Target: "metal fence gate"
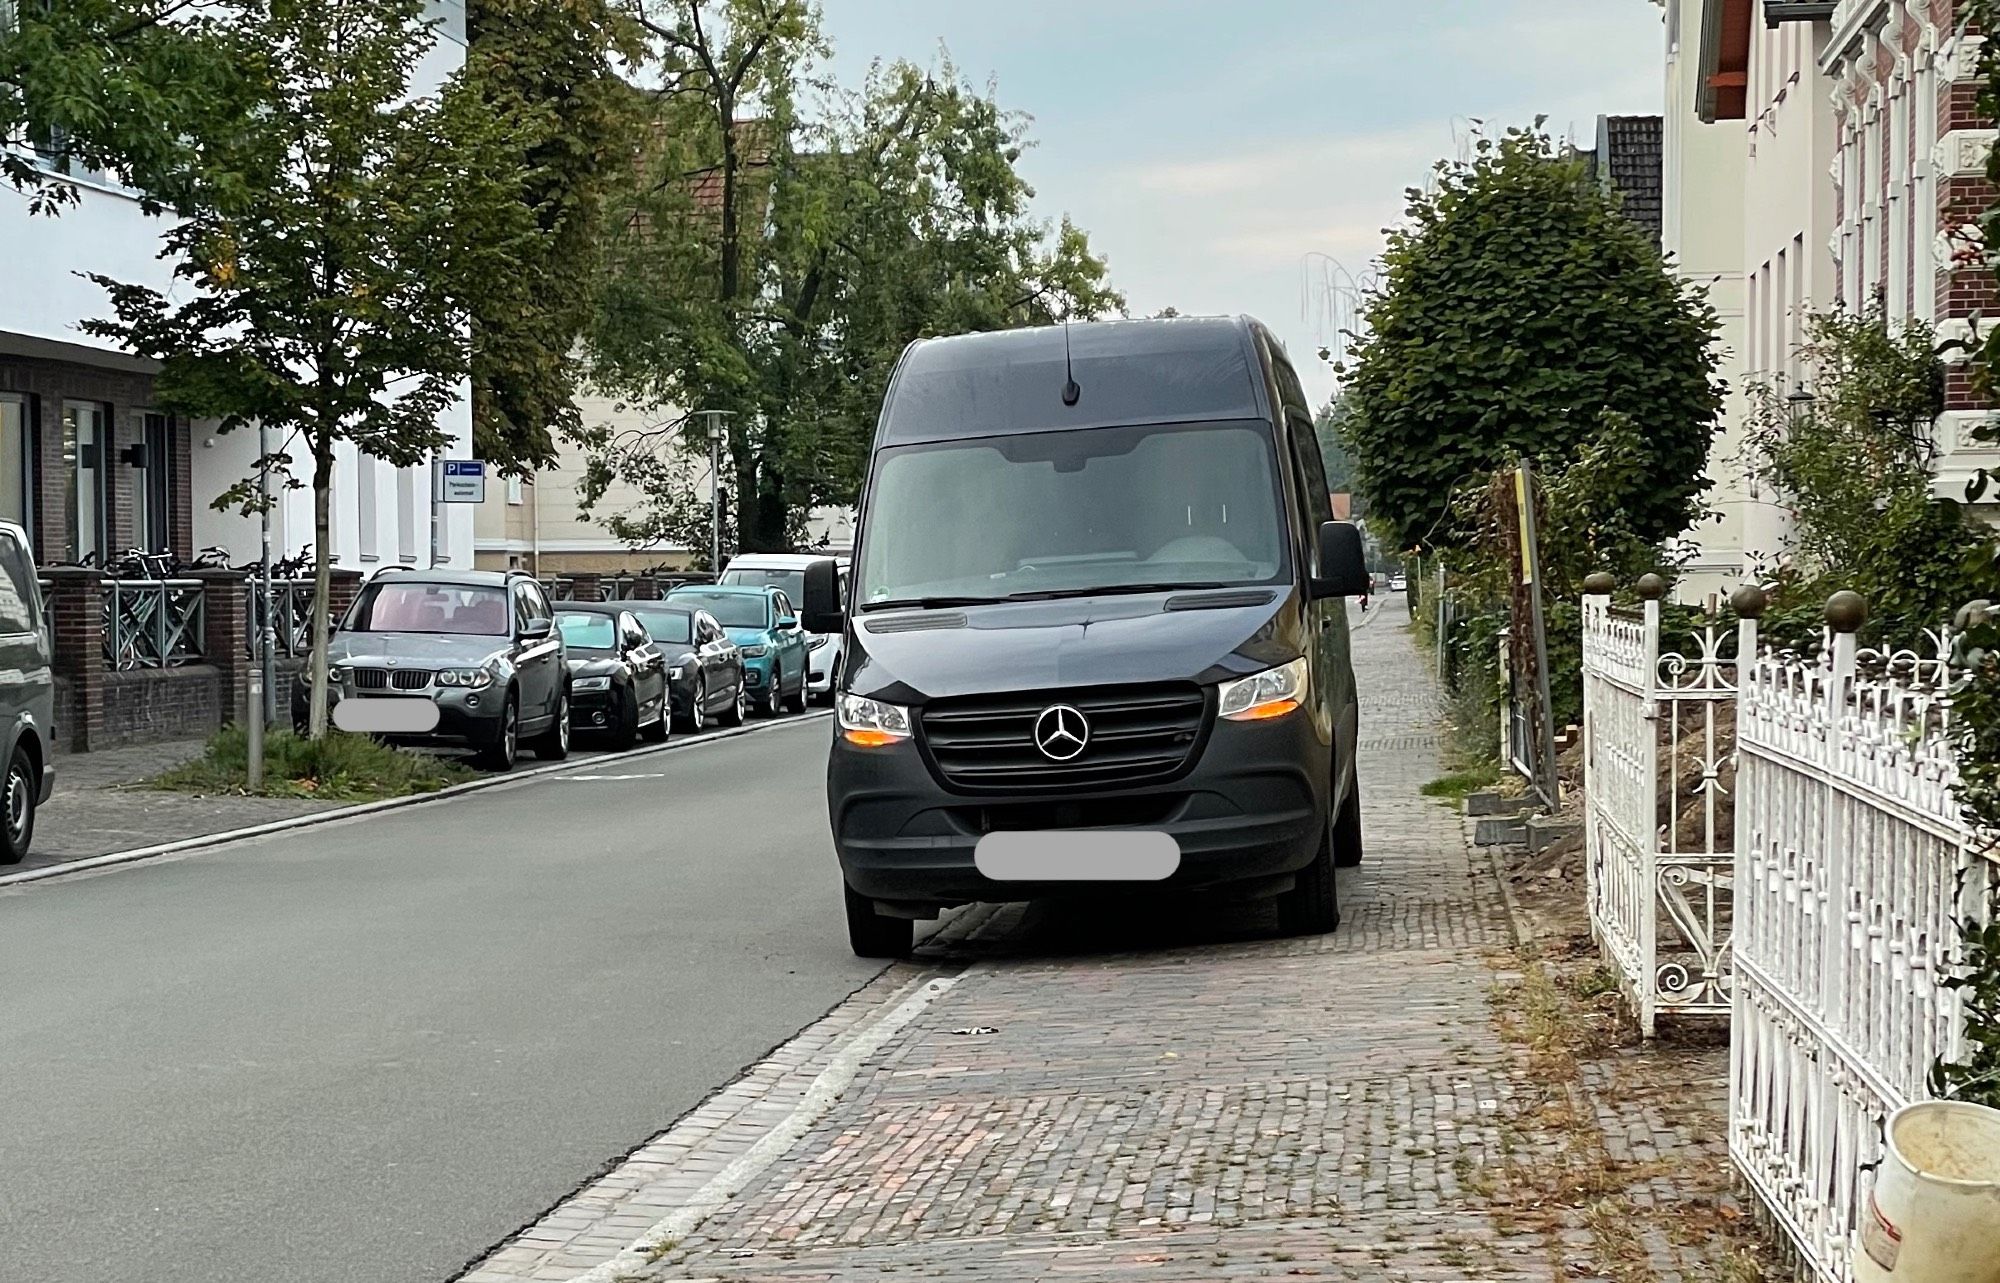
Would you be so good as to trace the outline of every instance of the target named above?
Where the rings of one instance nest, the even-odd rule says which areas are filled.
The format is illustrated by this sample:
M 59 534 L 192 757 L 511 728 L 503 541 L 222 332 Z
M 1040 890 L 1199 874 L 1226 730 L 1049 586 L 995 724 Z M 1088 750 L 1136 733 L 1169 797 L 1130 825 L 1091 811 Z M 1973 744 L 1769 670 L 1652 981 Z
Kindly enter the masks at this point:
M 1587 595 L 1582 612 L 1585 784 L 1584 822 L 1588 908 L 1593 935 L 1616 972 L 1646 1038 L 1653 1037 L 1662 1012 L 1726 1018 L 1731 1009 L 1734 765 L 1729 733 L 1736 697 L 1737 655 L 1754 646 L 1754 622 L 1747 633 L 1708 623 L 1662 647 L 1660 601 L 1655 597 L 1635 611 L 1612 606 L 1609 596 Z

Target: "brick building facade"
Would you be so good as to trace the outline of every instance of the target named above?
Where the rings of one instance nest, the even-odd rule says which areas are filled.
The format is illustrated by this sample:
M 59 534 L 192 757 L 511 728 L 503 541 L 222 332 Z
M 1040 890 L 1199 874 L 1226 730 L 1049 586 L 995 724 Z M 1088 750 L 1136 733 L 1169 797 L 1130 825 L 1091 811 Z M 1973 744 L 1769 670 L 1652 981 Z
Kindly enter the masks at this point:
M 0 353 L 0 517 L 21 522 L 28 530 L 42 564 L 114 557 L 129 547 L 168 551 L 181 559 L 193 555 L 189 425 L 152 408 L 153 380 L 136 362 L 96 355 L 95 363 Z
M 1729 414 L 1709 469 L 1729 513 L 1691 536 L 1713 546 L 1716 583 L 1755 571 L 1783 554 L 1790 520 L 1738 446 L 1750 389 L 1762 387 L 1786 396 L 1812 392 L 1813 376 L 1799 354 L 1813 313 L 1879 305 L 1894 328 L 1912 320 L 1933 325 L 1943 340 L 1966 338 L 1977 316 L 2000 313 L 2000 283 L 1977 244 L 1976 221 L 1997 195 L 1984 175 L 1995 134 L 1977 110 L 1976 68 L 1980 39 L 1959 31 L 1962 0 L 1668 0 L 1670 113 L 1676 110 L 1673 67 L 1682 57 L 1681 117 L 1668 119 L 1684 157 L 1705 146 L 1698 165 L 1668 163 L 1668 208 L 1741 240 L 1740 256 L 1717 273 L 1715 263 L 1680 264 L 1690 279 L 1729 279 L 1742 322 L 1725 335 L 1723 373 L 1733 387 Z M 1936 429 L 1938 494 L 1957 497 L 1976 469 L 2000 466 L 2000 452 L 1972 440 L 1967 429 L 1989 416 L 1960 352 L 1947 370 L 1947 408 Z

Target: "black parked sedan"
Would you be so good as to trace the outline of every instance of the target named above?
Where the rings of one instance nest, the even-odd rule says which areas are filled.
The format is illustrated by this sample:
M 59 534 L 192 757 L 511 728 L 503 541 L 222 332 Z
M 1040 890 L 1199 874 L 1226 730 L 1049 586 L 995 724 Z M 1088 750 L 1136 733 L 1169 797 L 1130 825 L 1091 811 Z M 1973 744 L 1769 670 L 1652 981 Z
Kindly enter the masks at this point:
M 632 612 L 619 603 L 562 602 L 554 607 L 556 622 L 568 653 L 573 723 L 579 733 L 605 733 L 616 748 L 628 747 L 640 736 L 655 742 L 668 738 L 671 713 L 667 691 L 667 665 L 658 646 Z
M 749 713 L 750 697 L 744 683 L 741 654 L 719 623 L 708 612 L 677 603 L 638 600 L 619 603 L 640 619 L 668 661 L 672 709 L 677 724 L 684 730 L 700 730 L 713 719 L 729 726 L 742 725 Z

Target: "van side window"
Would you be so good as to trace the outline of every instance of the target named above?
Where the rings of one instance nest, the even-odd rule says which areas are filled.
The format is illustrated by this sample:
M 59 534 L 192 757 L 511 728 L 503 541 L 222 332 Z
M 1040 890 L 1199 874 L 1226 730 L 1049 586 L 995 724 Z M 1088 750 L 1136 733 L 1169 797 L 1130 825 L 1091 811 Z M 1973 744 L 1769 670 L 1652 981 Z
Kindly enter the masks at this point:
M 1306 493 L 1309 528 L 1316 531 L 1320 524 L 1334 519 L 1331 497 L 1326 477 L 1323 458 L 1312 423 L 1295 412 L 1289 415 L 1295 456 Z
M 24 546 L 9 532 L 0 531 L 0 567 L 4 567 L 5 575 L 0 577 L 0 633 L 14 636 L 35 631 L 39 590 L 31 559 Z

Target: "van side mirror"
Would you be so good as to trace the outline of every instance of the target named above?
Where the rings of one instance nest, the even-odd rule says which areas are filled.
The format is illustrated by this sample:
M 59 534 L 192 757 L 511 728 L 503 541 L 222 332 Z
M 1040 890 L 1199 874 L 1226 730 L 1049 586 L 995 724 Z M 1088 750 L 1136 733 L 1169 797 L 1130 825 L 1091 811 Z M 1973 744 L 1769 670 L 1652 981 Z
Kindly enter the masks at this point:
M 1312 581 L 1311 594 L 1316 598 L 1365 596 L 1371 588 L 1360 529 L 1350 522 L 1329 521 L 1320 525 L 1318 532 L 1318 559 L 1320 575 Z
M 840 596 L 837 564 L 830 559 L 812 562 L 804 571 L 800 608 L 800 618 L 806 631 L 816 634 L 834 634 L 843 631 L 844 621 Z

